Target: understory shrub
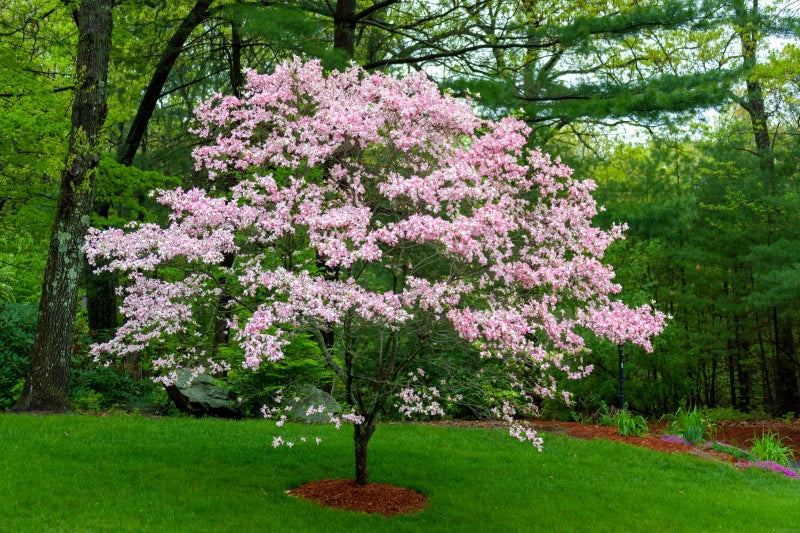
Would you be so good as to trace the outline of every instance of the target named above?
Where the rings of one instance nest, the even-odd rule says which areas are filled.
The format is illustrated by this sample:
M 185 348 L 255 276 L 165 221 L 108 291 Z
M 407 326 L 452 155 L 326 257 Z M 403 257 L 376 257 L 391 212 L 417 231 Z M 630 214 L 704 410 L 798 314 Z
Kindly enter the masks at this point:
M 715 421 L 750 421 L 768 418 L 764 412 L 758 411 L 754 411 L 746 413 L 731 407 L 716 407 L 705 409 L 706 415 Z
M 85 362 L 86 357 L 74 357 L 70 383 L 70 404 L 76 411 L 103 411 L 119 409 L 129 411 L 138 411 L 156 414 L 165 414 L 168 409 L 166 393 L 162 386 L 149 379 L 136 379 L 126 374 L 124 370 L 111 367 L 95 366 Z
M 0 301 L 0 410 L 11 407 L 15 402 L 21 391 L 23 381 L 28 368 L 29 356 L 33 343 L 35 331 L 37 310 L 35 306 L 28 304 L 20 304 Z

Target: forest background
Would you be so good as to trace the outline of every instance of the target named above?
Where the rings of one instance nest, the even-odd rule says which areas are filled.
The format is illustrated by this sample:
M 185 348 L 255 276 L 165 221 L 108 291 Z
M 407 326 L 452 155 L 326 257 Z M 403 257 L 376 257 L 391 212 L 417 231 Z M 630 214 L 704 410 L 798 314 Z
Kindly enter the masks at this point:
M 627 239 L 614 245 L 607 256 L 624 288 L 621 298 L 631 306 L 650 302 L 673 317 L 651 354 L 625 345 L 626 401 L 633 410 L 656 416 L 691 404 L 780 417 L 800 413 L 800 219 L 797 97 L 800 87 L 799 2 L 614 0 L 569 2 L 555 0 L 323 1 L 0 0 L 0 407 L 42 408 L 23 384 L 34 367 L 62 375 L 63 405 L 79 409 L 165 405 L 164 393 L 147 380 L 148 361 L 128 360 L 117 368 L 97 368 L 87 355 L 89 343 L 108 338 L 119 325 L 116 278 L 82 272 L 77 310 L 58 313 L 38 304 L 47 297 L 46 266 L 68 237 L 54 227 L 65 164 L 75 148 L 73 108 L 86 72 L 80 66 L 79 37 L 96 19 L 83 16 L 93 8 L 108 10 L 108 74 L 100 92 L 108 111 L 97 137 L 91 226 L 116 227 L 131 221 L 163 221 L 165 214 L 147 193 L 154 188 L 204 186 L 205 180 L 194 169 L 190 155 L 198 140 L 189 133 L 194 107 L 214 93 L 238 94 L 247 68 L 265 72 L 292 54 L 320 58 L 327 69 L 341 68 L 353 61 L 367 69 L 402 74 L 421 69 L 454 95 L 472 95 L 479 113 L 494 119 L 511 113 L 533 127 L 529 143 L 563 159 L 579 177 L 597 181 L 596 199 L 606 209 L 595 220 L 604 229 L 620 221 L 628 224 Z M 591 377 L 571 384 L 576 404 L 544 406 L 554 415 L 589 413 L 617 402 L 619 347 L 593 340 L 587 361 L 596 367 Z M 318 384 L 330 380 L 309 341 L 289 348 L 307 356 L 251 376 L 229 376 L 232 385 L 245 394 L 254 413 L 263 395 L 285 376 Z M 481 394 L 494 393 L 493 383 L 464 384 L 472 405 L 456 415 L 476 414 Z M 213 342 L 218 350 L 231 350 L 224 328 L 214 327 Z M 39 340 L 45 327 L 67 341 L 61 346 Z M 79 244 L 85 230 L 69 237 Z

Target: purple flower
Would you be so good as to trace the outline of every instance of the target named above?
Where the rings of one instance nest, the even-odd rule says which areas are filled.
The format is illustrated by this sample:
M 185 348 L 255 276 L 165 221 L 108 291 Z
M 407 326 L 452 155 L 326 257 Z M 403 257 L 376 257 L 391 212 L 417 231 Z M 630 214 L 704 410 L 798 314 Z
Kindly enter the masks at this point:
M 760 468 L 782 474 L 790 478 L 796 479 L 800 477 L 797 472 L 785 466 L 779 464 L 773 461 L 762 461 L 756 462 L 744 461 L 736 462 L 736 466 L 742 468 L 751 467 Z
M 682 436 L 674 434 L 665 434 L 660 437 L 660 441 L 661 440 L 665 442 L 684 445 L 689 446 L 690 442 Z

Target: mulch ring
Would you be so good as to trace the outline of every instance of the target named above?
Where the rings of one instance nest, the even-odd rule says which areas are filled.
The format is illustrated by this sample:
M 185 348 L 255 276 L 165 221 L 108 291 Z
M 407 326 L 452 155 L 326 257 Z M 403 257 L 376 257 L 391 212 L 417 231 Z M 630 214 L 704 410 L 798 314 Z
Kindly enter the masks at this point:
M 428 504 L 428 497 L 413 490 L 386 484 L 372 483 L 364 486 L 358 485 L 354 479 L 348 480 L 326 480 L 311 482 L 294 489 L 287 491 L 288 494 L 300 497 L 314 502 L 324 506 L 343 510 L 381 514 L 386 517 L 398 514 L 407 514 L 417 512 L 425 508 Z

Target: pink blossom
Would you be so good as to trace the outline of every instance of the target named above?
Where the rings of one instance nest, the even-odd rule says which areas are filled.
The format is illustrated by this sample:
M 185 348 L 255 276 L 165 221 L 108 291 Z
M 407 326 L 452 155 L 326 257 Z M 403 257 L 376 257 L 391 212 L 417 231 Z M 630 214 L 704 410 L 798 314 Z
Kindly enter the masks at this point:
M 517 119 L 481 120 L 467 102 L 442 93 L 422 72 L 400 79 L 354 67 L 324 76 L 320 62 L 294 59 L 279 65 L 271 75 L 249 72 L 242 97 L 215 95 L 198 106 L 195 132 L 205 143 L 194 151 L 195 167 L 212 181 L 202 187 L 155 192 L 155 199 L 171 211 L 166 224 L 134 223 L 124 229 L 90 230 L 85 248 L 88 260 L 99 268 L 125 275 L 122 312 L 126 320 L 113 339 L 91 348 L 95 358 L 122 357 L 135 352 L 150 354 L 159 381 L 169 382 L 177 368 L 227 369 L 232 363 L 210 355 L 209 321 L 224 290 L 229 296 L 227 314 L 241 367 L 254 370 L 287 357 L 285 348 L 299 332 L 313 337 L 339 380 L 354 380 L 386 403 L 393 392 L 401 413 L 440 415 L 449 399 L 442 384 L 425 384 L 425 371 L 407 373 L 436 351 L 417 348 L 448 329 L 488 361 L 504 363 L 518 406 L 497 401 L 497 415 L 506 421 L 513 437 L 541 446 L 540 436 L 514 419 L 514 413 L 534 411 L 536 396 L 569 399 L 551 374 L 554 370 L 576 380 L 593 370 L 579 358 L 587 349 L 582 335 L 586 330 L 616 343 L 631 341 L 651 351 L 653 337 L 663 329 L 666 317 L 649 306 L 631 308 L 614 299 L 621 289 L 602 257 L 609 245 L 623 236 L 624 225 L 604 231 L 590 224 L 599 210 L 592 196 L 594 182 L 577 178 L 565 164 L 525 145 L 531 129 Z M 368 422 L 373 414 L 355 394 L 344 401 L 362 410 L 347 414 L 329 412 L 332 424 Z M 533 384 L 517 377 L 521 367 L 541 377 Z M 225 190 L 212 183 L 221 177 L 238 180 Z M 263 408 L 263 417 L 278 416 L 278 407 Z M 338 342 L 326 346 L 323 337 L 331 331 Z M 236 257 L 232 267 L 221 267 L 224 258 Z M 286 407 L 276 423 L 288 420 Z

